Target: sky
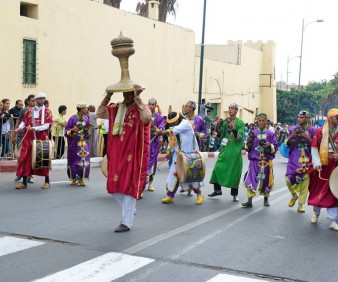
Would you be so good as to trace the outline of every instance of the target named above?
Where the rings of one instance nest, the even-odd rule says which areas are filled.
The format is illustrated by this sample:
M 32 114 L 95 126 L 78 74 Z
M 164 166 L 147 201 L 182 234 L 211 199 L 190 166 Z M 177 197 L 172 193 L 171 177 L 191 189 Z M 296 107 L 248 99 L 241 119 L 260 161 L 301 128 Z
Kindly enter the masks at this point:
M 251 40 L 255 41 L 260 40 L 266 41 L 271 40 L 276 43 L 276 81 L 287 81 L 287 68 L 289 71 L 288 82 L 298 84 L 302 28 L 303 18 L 305 25 L 303 36 L 303 47 L 301 77 L 301 84 L 306 84 L 311 81 L 331 80 L 338 71 L 338 0 L 235 0 L 231 1 L 225 0 L 206 0 L 206 11 L 205 44 L 227 44 L 227 40 L 240 40 L 244 41 Z M 196 44 L 201 44 L 204 0 L 177 0 L 178 5 L 176 17 L 170 17 L 168 21 L 173 24 L 193 30 L 195 35 Z M 142 0 L 122 0 L 120 9 L 134 13 L 136 4 Z M 325 22 L 315 22 L 319 19 Z

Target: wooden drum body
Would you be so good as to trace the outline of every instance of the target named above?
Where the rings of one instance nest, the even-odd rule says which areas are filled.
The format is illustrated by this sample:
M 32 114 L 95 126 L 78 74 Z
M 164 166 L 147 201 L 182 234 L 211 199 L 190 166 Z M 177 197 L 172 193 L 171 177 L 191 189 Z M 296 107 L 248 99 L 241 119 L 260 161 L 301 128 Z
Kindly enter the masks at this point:
M 177 154 L 176 169 L 179 180 L 180 183 L 189 182 L 200 182 L 204 180 L 206 168 L 204 159 L 202 157 L 198 151 L 194 152 L 184 153 L 186 152 L 179 151 Z
M 333 195 L 337 200 L 338 198 L 338 165 L 332 172 L 329 179 L 329 183 L 330 189 Z
M 51 167 L 52 153 L 52 145 L 51 141 L 47 140 L 33 140 L 32 145 L 32 169 L 50 169 Z
M 104 176 L 106 177 L 108 176 L 107 163 L 107 155 L 105 155 L 102 160 L 101 165 L 101 169 Z

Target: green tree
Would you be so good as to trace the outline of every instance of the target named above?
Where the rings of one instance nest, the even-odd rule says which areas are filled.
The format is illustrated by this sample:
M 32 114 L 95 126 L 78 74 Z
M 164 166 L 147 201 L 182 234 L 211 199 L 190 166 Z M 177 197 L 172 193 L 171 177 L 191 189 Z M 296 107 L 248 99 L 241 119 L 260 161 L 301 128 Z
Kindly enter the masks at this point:
M 303 88 L 308 91 L 319 91 L 325 89 L 326 85 L 327 87 L 327 81 L 325 80 L 320 81 L 322 82 L 318 82 L 312 81 L 307 84 L 309 85 L 307 85 Z
M 104 1 L 103 3 L 110 6 L 120 9 L 120 5 L 122 1 L 123 0 L 104 0 Z
M 311 81 L 311 82 L 300 90 L 292 89 L 290 91 L 282 90 L 277 90 L 277 118 L 279 122 L 286 123 L 292 123 L 296 122 L 297 110 L 308 110 L 312 117 L 319 114 L 319 112 L 326 114 L 328 110 L 334 107 L 338 107 L 338 71 L 333 77 L 333 79 L 328 82 L 324 80 L 320 82 Z M 299 100 L 299 108 L 297 108 L 297 100 Z

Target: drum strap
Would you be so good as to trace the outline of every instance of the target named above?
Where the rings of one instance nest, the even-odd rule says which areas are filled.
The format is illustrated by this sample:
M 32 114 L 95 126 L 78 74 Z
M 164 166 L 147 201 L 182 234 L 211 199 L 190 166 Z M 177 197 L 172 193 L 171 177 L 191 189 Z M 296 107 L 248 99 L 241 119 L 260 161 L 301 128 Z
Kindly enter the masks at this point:
M 183 151 L 181 149 L 181 139 L 179 134 L 174 135 L 176 136 L 177 144 L 178 142 L 179 151 Z M 195 141 L 193 138 L 193 151 L 195 151 Z M 195 138 L 195 137 L 196 136 L 192 137 Z
M 329 130 L 329 142 L 331 145 L 332 149 L 334 153 L 338 153 L 337 150 L 336 145 L 333 138 L 333 134 L 330 128 Z M 338 163 L 338 160 L 336 160 L 336 163 Z
M 36 126 L 35 117 L 34 119 L 34 114 L 32 114 L 32 124 L 34 128 Z M 33 130 L 34 138 L 36 141 L 36 132 L 37 131 Z
M 178 142 L 179 151 L 181 151 L 181 142 L 180 135 L 178 134 L 174 135 L 176 136 L 177 144 Z
M 333 139 L 333 134 L 330 128 L 329 131 L 329 141 L 331 144 L 332 148 L 334 151 L 335 152 L 336 152 L 336 148 L 335 143 Z

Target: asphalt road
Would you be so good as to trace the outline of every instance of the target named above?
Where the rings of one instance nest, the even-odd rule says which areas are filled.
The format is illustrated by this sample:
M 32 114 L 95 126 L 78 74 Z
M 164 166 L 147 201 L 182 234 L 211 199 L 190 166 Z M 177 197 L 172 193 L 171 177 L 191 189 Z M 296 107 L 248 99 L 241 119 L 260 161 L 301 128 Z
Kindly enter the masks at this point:
M 325 210 L 317 224 L 310 224 L 311 208 L 307 206 L 305 214 L 298 214 L 295 207 L 290 209 L 287 205 L 290 196 L 285 186 L 284 174 L 287 161 L 278 154 L 274 164 L 275 180 L 275 188 L 270 198 L 271 207 L 264 207 L 262 196 L 255 197 L 253 209 L 243 209 L 240 203 L 246 200 L 246 190 L 241 186 L 239 197 L 241 202 L 233 203 L 228 189 L 223 188 L 223 196 L 208 199 L 207 194 L 214 190 L 208 182 L 215 159 L 208 159 L 206 180 L 203 188 L 204 202 L 201 206 L 195 204 L 196 195 L 189 197 L 185 194 L 177 193 L 174 204 L 162 204 L 161 200 L 165 195 L 165 185 L 168 168 L 167 163 L 160 164 L 154 183 L 155 192 L 145 192 L 144 199 L 137 202 L 137 213 L 132 230 L 126 233 L 116 234 L 114 230 L 121 220 L 121 210 L 105 189 L 105 180 L 99 168 L 92 169 L 90 180 L 85 187 L 74 187 L 69 185 L 65 171 L 51 171 L 52 188 L 48 190 L 39 189 L 44 178 L 34 177 L 35 184 L 30 184 L 27 190 L 15 190 L 14 173 L 0 173 L 0 282 L 32 281 L 148 281 L 305 281 L 336 281 L 338 254 L 336 245 L 338 233 L 329 230 Z M 249 164 L 244 156 L 244 172 Z

